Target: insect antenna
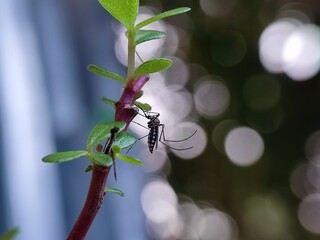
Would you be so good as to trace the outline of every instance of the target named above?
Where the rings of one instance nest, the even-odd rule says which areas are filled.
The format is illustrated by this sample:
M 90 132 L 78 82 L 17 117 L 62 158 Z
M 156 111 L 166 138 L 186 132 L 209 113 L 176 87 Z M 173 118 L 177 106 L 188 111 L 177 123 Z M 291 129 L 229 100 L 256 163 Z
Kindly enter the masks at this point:
M 136 54 L 141 62 L 143 63 L 144 61 L 143 60 L 137 51 L 136 50 Z

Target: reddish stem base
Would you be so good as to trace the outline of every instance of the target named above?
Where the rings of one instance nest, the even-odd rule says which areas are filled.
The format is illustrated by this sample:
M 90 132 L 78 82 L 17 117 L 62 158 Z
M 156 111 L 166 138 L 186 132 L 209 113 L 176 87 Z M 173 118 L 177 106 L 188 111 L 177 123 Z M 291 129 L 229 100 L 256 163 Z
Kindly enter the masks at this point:
M 90 185 L 86 200 L 83 208 L 80 214 L 67 239 L 68 240 L 81 240 L 85 239 L 85 237 L 95 217 L 103 202 L 104 197 L 106 193 L 104 189 L 106 180 L 110 171 L 110 167 L 106 167 L 108 168 L 98 166 L 94 166 L 94 168 L 92 171 L 92 176 Z

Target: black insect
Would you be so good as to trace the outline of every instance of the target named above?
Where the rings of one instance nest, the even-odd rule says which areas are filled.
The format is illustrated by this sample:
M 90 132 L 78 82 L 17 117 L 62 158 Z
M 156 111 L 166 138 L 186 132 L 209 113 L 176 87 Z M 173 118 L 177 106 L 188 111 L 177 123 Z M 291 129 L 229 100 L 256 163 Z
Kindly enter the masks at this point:
M 148 146 L 150 153 L 153 153 L 154 147 L 156 150 L 158 146 L 158 142 L 160 142 L 169 148 L 176 150 L 187 150 L 193 148 L 193 146 L 185 148 L 175 148 L 165 143 L 166 142 L 180 142 L 185 141 L 189 139 L 193 136 L 194 136 L 197 131 L 197 130 L 189 136 L 186 138 L 178 140 L 169 140 L 165 138 L 164 127 L 166 126 L 163 124 L 161 124 L 159 119 L 160 113 L 156 112 L 147 112 L 141 109 L 142 110 L 144 115 L 143 115 L 139 113 L 139 115 L 143 116 L 149 120 L 147 124 L 148 128 L 139 123 L 135 122 L 133 122 L 149 130 L 148 134 L 138 139 L 139 140 L 143 138 L 148 137 Z M 159 128 L 161 128 L 160 137 L 159 134 Z
M 111 154 L 112 150 L 111 148 L 114 141 L 115 141 L 117 133 L 118 133 L 119 129 L 118 127 L 114 127 L 110 129 L 110 133 L 111 135 L 107 140 L 103 149 L 102 150 L 103 153 L 106 154 Z
M 112 150 L 112 146 L 114 142 L 116 139 L 117 133 L 119 132 L 119 128 L 117 127 L 112 127 L 114 128 L 110 129 L 111 136 L 108 138 L 103 148 L 101 144 L 97 145 L 97 151 L 101 152 L 105 154 L 110 155 L 113 161 L 114 173 L 115 180 L 117 180 L 117 178 L 116 167 L 114 154 Z

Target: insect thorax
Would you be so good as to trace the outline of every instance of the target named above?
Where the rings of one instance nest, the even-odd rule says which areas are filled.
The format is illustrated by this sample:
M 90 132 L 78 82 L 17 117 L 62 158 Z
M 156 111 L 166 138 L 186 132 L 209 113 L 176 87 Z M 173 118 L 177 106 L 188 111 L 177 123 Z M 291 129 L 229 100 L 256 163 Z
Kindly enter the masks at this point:
M 152 119 L 147 123 L 149 128 L 158 127 L 160 124 L 160 120 L 157 118 L 153 118 L 155 119 Z

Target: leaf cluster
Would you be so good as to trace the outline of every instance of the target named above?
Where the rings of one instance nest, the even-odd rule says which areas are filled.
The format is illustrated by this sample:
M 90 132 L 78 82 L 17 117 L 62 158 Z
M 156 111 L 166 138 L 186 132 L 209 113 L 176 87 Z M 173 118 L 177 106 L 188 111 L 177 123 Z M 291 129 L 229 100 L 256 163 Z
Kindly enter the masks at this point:
M 120 153 L 121 150 L 126 149 L 130 147 L 135 143 L 136 139 L 133 135 L 127 132 L 122 131 L 125 127 L 126 124 L 123 122 L 108 122 L 104 123 L 100 123 L 95 126 L 88 137 L 86 150 L 75 150 L 71 151 L 59 152 L 47 155 L 42 160 L 48 163 L 61 163 L 71 161 L 79 158 L 83 156 L 87 157 L 92 163 L 99 166 L 108 167 L 112 165 L 113 161 L 113 157 L 126 162 L 137 165 L 142 165 L 141 161 L 130 156 L 127 156 Z M 115 128 L 115 127 L 119 128 L 119 133 L 117 134 L 112 147 L 113 156 L 94 150 L 95 146 L 108 139 L 111 135 L 111 129 Z
M 85 150 L 77 150 L 53 153 L 46 156 L 41 160 L 48 163 L 59 163 L 68 162 L 84 156 L 90 160 L 91 164 L 87 167 L 86 172 L 93 170 L 95 166 L 110 167 L 114 162 L 117 159 L 136 165 L 142 165 L 141 161 L 133 157 L 121 154 L 121 150 L 129 148 L 135 143 L 136 139 L 132 134 L 123 131 L 126 125 L 124 122 L 106 122 L 97 124 L 91 132 L 87 140 L 87 145 Z M 191 8 L 183 7 L 167 11 L 159 14 L 136 24 L 136 19 L 138 14 L 139 4 L 139 0 L 98 0 L 101 5 L 116 19 L 126 28 L 126 34 L 129 44 L 134 54 L 136 46 L 145 42 L 158 39 L 165 37 L 165 33 L 160 31 L 149 29 L 142 29 L 152 23 L 168 17 L 187 12 Z M 133 63 L 128 74 L 127 78 L 97 65 L 91 64 L 87 67 L 88 70 L 100 76 L 115 80 L 125 85 L 140 76 L 148 75 L 152 73 L 163 71 L 172 65 L 172 60 L 165 58 L 155 58 L 144 62 L 136 68 Z M 148 104 L 135 101 L 143 95 L 143 91 L 140 91 L 134 102 L 137 107 L 145 111 L 150 111 L 152 107 Z M 106 141 L 106 145 L 110 144 L 111 138 L 113 140 L 110 151 L 102 151 L 101 142 Z M 117 194 L 123 197 L 123 193 L 117 189 L 106 187 L 104 191 L 109 191 Z M 115 107 L 116 102 L 103 96 L 102 101 Z M 119 129 L 116 135 L 113 139 L 110 131 L 115 128 Z
M 94 165 L 98 166 L 109 167 L 112 165 L 115 159 L 118 159 L 134 165 L 142 165 L 143 163 L 139 160 L 133 157 L 125 155 L 120 153 L 121 150 L 126 149 L 132 146 L 136 141 L 135 136 L 127 132 L 122 131 L 126 127 L 126 123 L 122 122 L 106 122 L 97 124 L 92 130 L 87 140 L 86 150 L 77 150 L 61 152 L 54 153 L 43 157 L 42 161 L 49 163 L 62 163 L 71 161 L 79 158 L 84 156 L 90 160 L 93 165 L 89 165 L 86 170 L 86 172 L 92 170 Z M 95 151 L 95 147 L 99 144 L 104 141 L 108 141 L 111 136 L 111 130 L 115 128 L 119 128 L 119 132 L 116 136 L 112 145 L 111 152 L 110 154 L 106 154 L 100 151 Z M 123 194 L 121 191 L 110 187 L 106 187 L 105 191 L 108 191 L 119 194 L 121 197 Z
M 138 14 L 139 2 L 138 0 L 98 0 L 101 5 L 116 19 L 126 28 L 126 35 L 128 39 L 131 38 L 133 39 L 134 47 L 145 42 L 163 38 L 167 35 L 164 32 L 150 29 L 150 30 L 141 29 L 147 26 L 154 22 L 161 20 L 165 18 L 184 13 L 191 9 L 187 7 L 183 7 L 170 10 L 159 14 L 136 24 L 136 19 Z M 133 76 L 130 76 L 126 79 L 125 77 L 96 65 L 92 64 L 88 66 L 88 70 L 98 75 L 112 79 L 120 82 L 120 83 L 125 85 L 129 80 L 140 76 L 162 71 L 168 69 L 172 64 L 172 60 L 165 58 L 155 58 L 147 61 L 136 67 L 133 73 Z

